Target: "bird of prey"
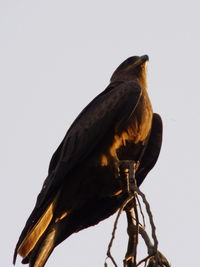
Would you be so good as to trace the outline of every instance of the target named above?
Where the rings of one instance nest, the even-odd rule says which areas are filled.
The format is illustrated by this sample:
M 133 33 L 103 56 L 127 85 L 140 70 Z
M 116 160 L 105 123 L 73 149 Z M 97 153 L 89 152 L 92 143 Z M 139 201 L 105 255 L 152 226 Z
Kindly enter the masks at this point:
M 91 101 L 83 110 L 75 120 L 67 132 L 63 140 L 53 155 L 49 166 L 48 175 L 39 194 L 34 208 L 20 236 L 15 250 L 13 263 L 15 264 L 17 253 L 23 258 L 22 263 L 29 264 L 30 267 L 43 267 L 55 247 L 72 234 L 96 224 L 114 214 L 120 207 L 124 201 L 123 190 L 117 174 L 116 162 L 124 160 L 131 160 L 138 163 L 135 174 L 138 187 L 155 164 L 159 155 L 162 141 L 162 121 L 160 116 L 153 112 L 151 103 L 147 92 L 146 75 L 146 68 L 148 55 L 131 57 L 122 62 L 114 72 L 106 89 Z

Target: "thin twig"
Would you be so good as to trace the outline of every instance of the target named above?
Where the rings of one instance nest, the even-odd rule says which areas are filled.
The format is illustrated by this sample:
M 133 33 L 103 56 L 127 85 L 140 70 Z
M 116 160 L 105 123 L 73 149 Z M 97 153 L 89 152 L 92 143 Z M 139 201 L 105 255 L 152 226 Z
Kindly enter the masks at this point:
M 154 247 L 147 233 L 144 228 L 140 227 L 139 230 L 139 232 L 144 241 L 146 245 L 148 250 L 148 254 L 151 255 L 153 255 L 154 251 Z
M 134 197 L 134 205 L 133 207 L 136 220 L 136 234 L 134 236 L 134 248 L 133 253 L 134 259 L 133 264 L 134 262 L 133 266 L 135 267 L 136 266 L 137 252 L 138 239 L 139 227 L 139 219 L 137 207 L 136 200 Z
M 139 194 L 137 195 L 140 195 L 145 205 L 146 209 L 149 219 L 152 231 L 152 237 L 154 242 L 154 246 L 153 247 L 155 252 L 157 251 L 158 245 L 158 241 L 156 235 L 156 228 L 153 220 L 153 216 L 151 211 L 150 206 L 146 198 L 145 194 L 141 192 L 139 188 L 136 186 L 134 186 L 134 190 Z
M 139 225 L 139 219 L 137 207 L 137 202 L 135 197 L 137 196 L 137 192 L 136 194 L 134 190 L 132 193 L 134 195 L 133 206 L 136 222 L 136 234 L 134 236 L 134 242 L 133 257 L 134 255 L 133 262 L 133 267 L 136 267 L 137 261 L 136 262 L 137 256 L 137 251 L 138 241 Z M 136 167 L 137 165 L 134 161 L 133 166 L 133 168 L 132 169 L 130 164 L 130 189 L 133 182 L 134 184 L 137 188 L 136 173 Z
M 136 199 L 139 206 L 140 213 L 142 217 L 143 223 L 143 227 L 145 228 L 146 227 L 145 218 L 144 214 L 142 210 L 142 207 L 137 194 L 135 194 Z
M 144 262 L 146 263 L 144 264 L 146 264 L 148 260 L 149 260 L 151 256 L 149 254 L 148 256 L 141 260 L 140 260 L 136 266 L 136 267 L 140 265 Z
M 116 217 L 113 228 L 111 240 L 110 240 L 107 251 L 107 258 L 110 258 L 114 266 L 117 267 L 117 264 L 114 259 L 111 253 L 111 249 L 113 244 L 113 242 L 115 238 L 115 233 L 116 231 L 119 218 L 122 212 L 126 206 L 133 198 L 133 196 L 129 196 L 124 202 L 120 208 Z

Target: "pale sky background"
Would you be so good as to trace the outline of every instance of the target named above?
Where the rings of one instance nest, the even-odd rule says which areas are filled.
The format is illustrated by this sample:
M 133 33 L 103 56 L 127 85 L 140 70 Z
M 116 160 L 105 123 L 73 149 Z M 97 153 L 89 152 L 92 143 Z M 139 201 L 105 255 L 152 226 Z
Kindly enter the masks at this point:
M 46 176 L 50 158 L 64 136 L 68 128 L 83 107 L 107 86 L 110 76 L 117 66 L 129 56 L 148 54 L 150 58 L 148 76 L 149 92 L 155 112 L 161 113 L 164 125 L 164 134 L 162 152 L 154 170 L 150 173 L 141 188 L 150 202 L 156 224 L 160 250 L 165 254 L 173 266 L 180 267 L 199 266 L 199 250 L 200 226 L 199 206 L 200 200 L 199 189 L 200 185 L 199 176 L 200 164 L 199 160 L 200 130 L 199 124 L 200 106 L 199 62 L 200 58 L 200 6 L 199 1 L 168 0 L 134 1 L 103 0 L 99 1 L 86 0 L 82 1 L 53 0 L 0 0 L 0 85 L 1 95 L 0 100 L 1 132 L 0 145 L 1 169 L 0 206 L 1 212 L 0 235 L 0 266 L 5 267 L 12 266 L 12 257 L 14 248 L 20 233 L 33 207 L 38 193 Z M 95 226 L 72 236 L 56 248 L 45 267 L 103 267 L 108 242 L 110 238 L 115 216 Z M 126 229 L 126 221 L 122 215 L 113 253 L 120 266 L 127 246 Z M 17 267 L 22 266 L 18 257 Z

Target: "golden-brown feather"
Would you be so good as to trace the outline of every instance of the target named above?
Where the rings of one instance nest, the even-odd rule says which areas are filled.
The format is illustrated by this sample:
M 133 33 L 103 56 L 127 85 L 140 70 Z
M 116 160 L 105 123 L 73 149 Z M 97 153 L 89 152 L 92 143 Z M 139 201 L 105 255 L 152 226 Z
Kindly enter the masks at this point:
M 56 229 L 53 229 L 47 236 L 41 249 L 39 253 L 35 262 L 34 267 L 43 267 L 48 258 L 54 247 L 54 243 L 56 231 Z
M 27 235 L 23 241 L 18 249 L 17 253 L 23 257 L 23 258 L 27 256 L 35 246 L 39 239 L 47 228 L 52 219 L 53 215 L 54 204 L 54 200 L 49 206 L 36 224 L 32 229 Z

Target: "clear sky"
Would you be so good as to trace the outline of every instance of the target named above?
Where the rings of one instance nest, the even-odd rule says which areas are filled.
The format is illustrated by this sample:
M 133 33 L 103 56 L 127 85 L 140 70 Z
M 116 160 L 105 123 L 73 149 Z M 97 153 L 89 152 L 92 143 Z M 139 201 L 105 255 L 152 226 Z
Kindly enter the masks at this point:
M 161 0 L 143 1 L 93 0 L 75 1 L 59 0 L 55 1 L 49 0 L 0 0 L 0 112 L 1 132 L 0 145 L 1 173 L 0 202 L 1 211 L 0 244 L 1 249 L 0 266 L 7 267 L 11 266 L 13 250 L 20 233 L 34 205 L 37 195 L 46 176 L 49 161 L 71 123 L 84 106 L 107 86 L 110 76 L 119 63 L 130 56 L 148 54 L 150 58 L 148 69 L 148 82 L 149 92 L 155 112 L 161 113 L 164 124 L 164 135 L 162 151 L 156 167 L 148 176 L 141 188 L 151 204 L 157 229 L 160 250 L 167 256 L 173 266 L 179 267 L 197 266 L 199 262 L 199 226 L 200 222 L 199 209 L 200 196 L 199 191 L 199 145 L 200 129 L 199 125 L 200 105 L 199 64 L 200 58 L 199 1 Z M 105 256 L 112 229 L 114 216 L 98 225 L 72 236 L 55 249 L 46 266 L 51 267 L 78 267 L 103 266 Z M 126 251 L 126 222 L 122 215 L 113 253 L 119 263 Z M 21 265 L 18 258 L 17 267 Z

